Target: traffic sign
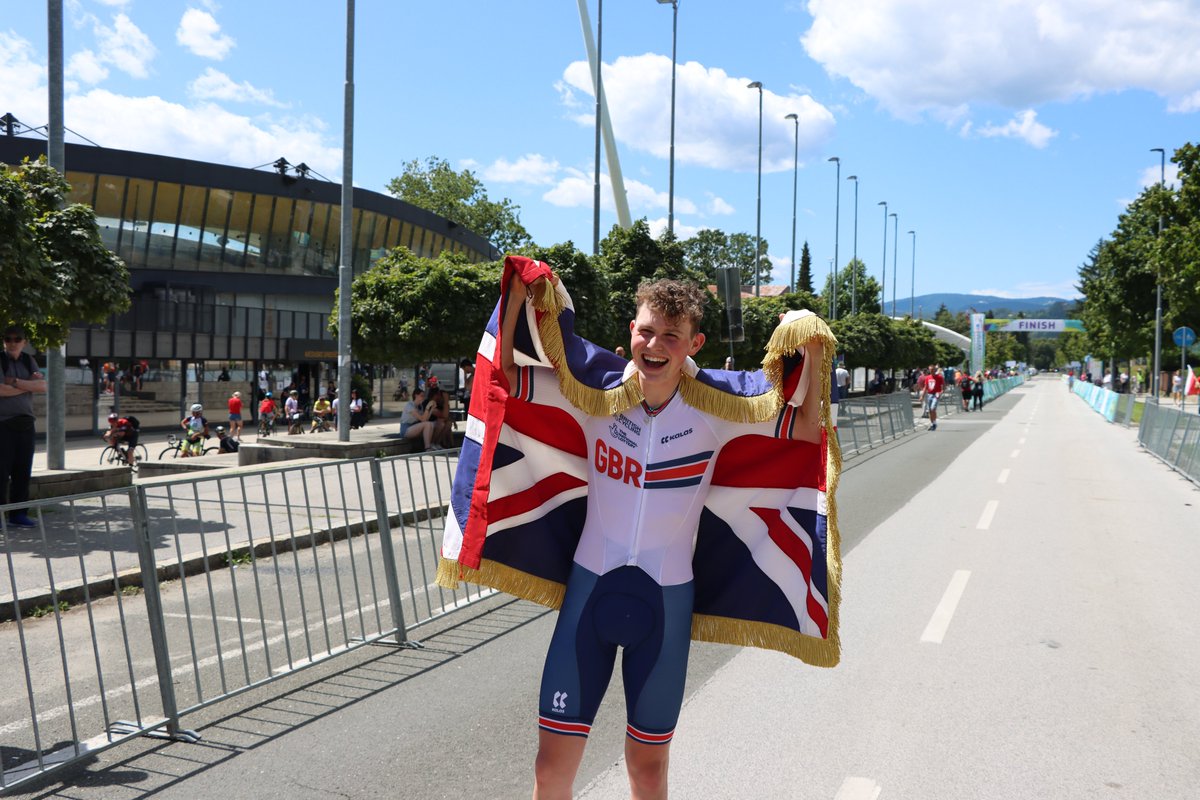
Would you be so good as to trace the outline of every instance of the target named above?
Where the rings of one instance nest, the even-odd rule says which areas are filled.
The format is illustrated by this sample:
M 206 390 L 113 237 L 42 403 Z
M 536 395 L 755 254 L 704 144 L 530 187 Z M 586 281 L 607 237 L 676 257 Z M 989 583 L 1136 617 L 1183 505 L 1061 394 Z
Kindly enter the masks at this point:
M 1174 343 L 1178 346 L 1186 348 L 1191 346 L 1197 339 L 1196 333 L 1190 327 L 1184 326 L 1175 330 L 1173 336 Z

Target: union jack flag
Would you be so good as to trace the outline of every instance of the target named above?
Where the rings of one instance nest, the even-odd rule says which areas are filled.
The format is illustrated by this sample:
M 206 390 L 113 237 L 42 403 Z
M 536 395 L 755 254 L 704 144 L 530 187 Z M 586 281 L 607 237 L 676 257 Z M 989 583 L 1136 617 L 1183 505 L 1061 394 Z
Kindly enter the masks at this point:
M 709 467 L 713 471 L 697 536 L 692 567 L 696 586 L 692 638 L 777 649 L 819 666 L 834 666 L 839 660 L 840 557 L 834 497 L 840 461 L 836 436 L 836 391 L 830 366 L 835 342 L 825 325 L 810 315 L 800 325 L 825 344 L 823 364 L 805 364 L 804 345 L 768 357 L 761 372 L 693 369 L 695 396 L 712 400 L 713 414 L 737 423 L 755 422 L 754 433 L 733 437 L 717 452 L 646 465 L 645 489 L 698 484 Z M 442 546 L 438 582 L 451 587 L 466 578 L 553 607 L 559 606 L 586 515 L 588 466 L 587 442 L 573 416 L 565 410 L 526 402 L 530 381 L 554 376 L 543 370 L 521 368 L 516 386 L 509 386 L 500 365 L 501 312 L 507 307 L 507 288 L 514 273 L 528 285 L 551 274 L 546 264 L 512 256 L 506 260 L 501 298 L 488 324 L 477 355 L 473 396 Z M 614 392 L 619 400 L 627 361 L 574 334 L 574 308 L 564 287 L 555 284 L 550 301 L 528 303 L 517 323 L 513 349 L 518 366 L 555 368 L 561 385 L 573 385 L 574 396 L 588 401 L 590 414 L 613 414 Z M 783 400 L 802 392 L 806 380 L 818 380 L 829 401 L 822 414 L 823 430 L 819 444 L 790 439 L 798 412 Z

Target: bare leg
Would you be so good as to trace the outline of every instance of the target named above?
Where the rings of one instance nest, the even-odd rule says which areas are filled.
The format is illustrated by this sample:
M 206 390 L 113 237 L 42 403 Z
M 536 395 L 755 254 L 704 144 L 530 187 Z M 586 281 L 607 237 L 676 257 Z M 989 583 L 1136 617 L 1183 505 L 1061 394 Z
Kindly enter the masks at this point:
M 582 758 L 587 739 L 583 737 L 550 733 L 544 730 L 539 730 L 539 748 L 535 763 L 535 785 L 533 793 L 533 800 L 570 800 L 573 782 Z
M 669 744 L 657 745 L 644 744 L 627 737 L 625 743 L 625 755 L 630 784 L 631 800 L 663 800 L 667 799 L 669 750 Z

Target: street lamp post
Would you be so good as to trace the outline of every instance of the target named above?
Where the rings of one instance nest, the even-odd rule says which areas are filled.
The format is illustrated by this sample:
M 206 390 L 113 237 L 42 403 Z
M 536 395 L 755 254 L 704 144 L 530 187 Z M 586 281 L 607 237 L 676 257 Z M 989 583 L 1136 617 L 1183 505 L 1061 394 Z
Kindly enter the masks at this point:
M 752 81 L 746 88 L 757 89 L 759 94 L 758 133 L 757 188 L 756 235 L 756 249 L 755 262 L 753 266 L 754 275 L 755 297 L 760 296 L 761 225 L 761 187 L 762 165 L 762 132 L 763 84 L 759 81 Z
M 675 121 L 676 99 L 676 56 L 678 8 L 678 0 L 656 0 L 660 4 L 668 4 L 672 6 L 673 12 L 672 37 L 672 67 L 671 100 L 669 169 L 669 204 L 668 231 L 673 235 L 674 164 L 675 158 Z
M 883 206 L 883 250 L 881 264 L 881 275 L 882 279 L 881 283 L 880 302 L 880 313 L 886 313 L 886 231 L 888 215 L 888 205 L 887 201 L 879 201 L 877 205 Z
M 1154 372 L 1152 382 L 1155 398 L 1157 399 L 1161 390 L 1160 383 L 1160 368 L 1162 317 L 1161 255 L 1161 240 L 1159 249 L 1156 268 L 1156 303 L 1155 326 Z M 1161 148 L 1152 148 L 1150 152 L 1156 152 L 1160 154 L 1160 191 L 1165 189 L 1165 150 Z M 1160 205 L 1157 235 L 1160 241 L 1163 228 L 1163 217 Z
M 906 233 L 912 235 L 912 266 L 910 308 L 910 317 L 915 319 L 915 260 L 916 234 L 914 230 L 910 230 Z
M 790 288 L 792 292 L 796 291 L 796 264 L 795 260 L 796 230 L 797 191 L 798 171 L 798 114 L 792 113 L 784 117 L 794 122 L 794 165 L 792 233 L 791 256 L 791 273 Z
M 836 167 L 835 190 L 835 252 L 831 274 L 831 319 L 837 319 L 837 277 L 839 258 L 840 208 L 840 158 L 835 156 L 826 160 L 834 162 Z
M 857 233 L 858 211 L 858 179 L 857 175 L 852 175 L 847 178 L 848 181 L 854 181 L 855 190 L 853 250 L 852 267 L 851 304 L 851 316 L 857 313 L 856 297 L 857 289 Z
M 594 184 L 593 199 L 594 203 L 593 222 L 593 255 L 597 255 L 600 237 L 600 204 L 601 200 L 600 169 L 602 111 L 602 15 L 603 0 L 597 1 L 596 58 L 594 82 L 595 88 L 595 132 L 594 155 Z
M 893 286 L 892 309 L 892 317 L 896 317 L 896 295 L 897 273 L 896 262 L 897 264 L 898 238 L 898 215 L 894 212 L 889 214 L 894 223 L 893 240 Z

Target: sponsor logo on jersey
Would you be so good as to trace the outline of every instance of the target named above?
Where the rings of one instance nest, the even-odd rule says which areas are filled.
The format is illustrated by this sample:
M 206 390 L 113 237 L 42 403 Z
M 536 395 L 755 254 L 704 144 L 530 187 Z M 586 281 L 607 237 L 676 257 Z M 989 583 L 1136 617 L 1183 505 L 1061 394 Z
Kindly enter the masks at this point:
M 635 435 L 640 436 L 642 432 L 641 426 L 624 415 L 619 413 L 616 416 L 617 421 L 625 428 Z
M 693 433 L 692 427 L 676 433 L 661 437 L 660 444 L 666 444 L 677 439 L 688 436 Z
M 615 439 L 632 448 L 637 447 L 637 443 L 626 434 L 625 431 L 614 421 L 609 428 L 610 436 Z

